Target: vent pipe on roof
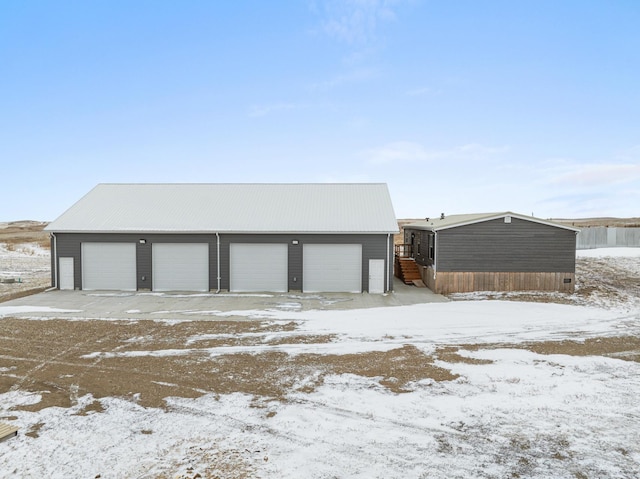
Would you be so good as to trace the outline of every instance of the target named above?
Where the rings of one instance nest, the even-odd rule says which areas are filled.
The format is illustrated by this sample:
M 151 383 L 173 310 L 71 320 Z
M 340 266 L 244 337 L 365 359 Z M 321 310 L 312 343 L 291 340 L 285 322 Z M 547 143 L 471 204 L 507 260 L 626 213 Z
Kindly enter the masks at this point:
M 445 214 L 443 213 L 442 212 L 440 218 L 441 220 L 445 219 Z

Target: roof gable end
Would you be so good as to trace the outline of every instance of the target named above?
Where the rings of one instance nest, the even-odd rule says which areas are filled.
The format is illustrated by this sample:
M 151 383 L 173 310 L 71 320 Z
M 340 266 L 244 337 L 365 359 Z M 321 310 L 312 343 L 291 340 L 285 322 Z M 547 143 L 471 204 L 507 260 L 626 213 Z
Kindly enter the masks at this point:
M 580 229 L 535 217 L 523 215 L 507 211 L 508 212 L 494 213 L 473 214 L 465 215 L 454 215 L 447 217 L 434 219 L 427 221 L 414 223 L 405 225 L 405 228 L 421 229 L 437 231 L 460 227 L 503 218 L 510 217 L 522 220 L 573 231 L 577 233 Z

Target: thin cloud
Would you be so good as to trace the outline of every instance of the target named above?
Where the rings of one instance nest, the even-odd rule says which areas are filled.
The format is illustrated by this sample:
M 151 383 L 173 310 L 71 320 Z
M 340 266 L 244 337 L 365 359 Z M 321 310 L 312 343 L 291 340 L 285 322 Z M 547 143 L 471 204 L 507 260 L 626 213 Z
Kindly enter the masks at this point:
M 614 210 L 618 216 L 637 216 L 637 206 L 640 202 L 640 146 L 636 146 L 619 152 L 612 156 L 609 162 L 603 161 L 596 163 L 580 163 L 570 159 L 557 159 L 552 162 L 546 162 L 551 165 L 542 172 L 547 182 L 540 188 L 564 192 L 563 195 L 553 195 L 543 201 L 557 210 L 573 211 L 576 216 L 609 216 Z
M 411 161 L 427 161 L 431 159 L 430 153 L 421 145 L 417 143 L 405 141 L 390 143 L 381 147 L 369 150 L 364 153 L 368 158 L 371 163 L 378 164 L 382 164 Z
M 506 146 L 495 147 L 478 144 L 468 144 L 444 150 L 428 150 L 421 143 L 406 141 L 391 142 L 381 147 L 368 150 L 362 153 L 370 163 L 377 164 L 384 164 L 402 162 L 429 162 L 442 160 L 453 161 L 462 161 L 486 159 L 492 156 L 507 152 L 510 149 Z
M 635 146 L 622 150 L 617 153 L 616 158 L 625 162 L 633 161 L 634 162 L 640 162 L 640 145 L 635 145 Z
M 372 69 L 360 69 L 345 74 L 337 75 L 327 80 L 315 83 L 309 85 L 309 90 L 318 91 L 328 90 L 350 84 L 354 84 L 364 82 L 376 76 L 376 71 Z
M 640 165 L 636 164 L 619 164 L 602 163 L 598 164 L 594 164 L 574 165 L 567 171 L 553 178 L 551 182 L 556 183 L 567 184 L 579 187 L 582 186 L 601 186 L 628 183 L 640 180 Z
M 422 87 L 414 89 L 406 91 L 406 95 L 411 96 L 419 96 L 436 95 L 441 93 L 441 91 L 428 87 Z
M 274 112 L 299 109 L 308 107 L 304 104 L 288 103 L 274 103 L 276 104 L 260 105 L 251 107 L 249 113 L 249 117 L 255 118 L 259 117 L 263 117 L 268 115 Z
M 392 7 L 400 2 L 392 0 L 326 0 L 315 9 L 324 17 L 321 22 L 322 31 L 328 36 L 351 45 L 364 45 L 376 40 L 377 31 L 381 23 L 390 22 L 396 20 L 396 15 Z

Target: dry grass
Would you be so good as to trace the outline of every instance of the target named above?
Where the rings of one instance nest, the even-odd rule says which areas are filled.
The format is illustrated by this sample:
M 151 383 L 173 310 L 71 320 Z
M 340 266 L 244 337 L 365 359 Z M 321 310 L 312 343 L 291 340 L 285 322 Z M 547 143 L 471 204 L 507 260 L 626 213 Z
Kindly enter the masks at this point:
M 465 344 L 441 348 L 436 352 L 436 356 L 444 361 L 449 363 L 462 362 L 474 364 L 487 364 L 492 362 L 490 361 L 464 357 L 458 353 L 463 350 L 472 351 L 498 349 L 521 349 L 544 355 L 596 356 L 610 357 L 635 362 L 640 362 L 640 338 L 632 336 L 619 336 L 617 337 L 603 337 L 591 338 L 579 341 L 569 340 L 520 343 Z
M 50 244 L 49 233 L 42 230 L 49 224 L 44 222 L 26 221 L 16 221 L 18 222 L 2 223 L 4 227 L 0 227 L 0 243 L 5 243 L 10 251 L 14 251 L 15 246 L 27 243 L 34 243 L 45 249 L 50 248 Z
M 579 228 L 586 227 L 640 227 L 640 217 L 624 218 L 602 217 L 600 218 L 565 219 L 554 219 L 553 221 L 570 226 L 574 226 Z

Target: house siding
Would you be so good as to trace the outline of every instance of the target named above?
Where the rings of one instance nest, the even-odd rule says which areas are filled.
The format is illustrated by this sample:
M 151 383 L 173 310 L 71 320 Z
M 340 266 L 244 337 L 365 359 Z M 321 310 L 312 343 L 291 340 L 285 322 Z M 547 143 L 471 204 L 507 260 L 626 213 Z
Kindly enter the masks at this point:
M 429 231 L 410 229 L 408 235 L 409 241 L 412 233 L 414 236 L 413 257 L 418 264 L 425 266 L 429 266 L 433 265 L 433 260 L 429 258 L 429 236 L 433 237 L 433 233 Z
M 575 267 L 576 231 L 510 216 L 511 222 L 506 224 L 505 217 L 442 229 L 436 232 L 409 227 L 405 229 L 405 241 L 414 238 L 413 256 L 417 264 L 421 265 L 420 272 L 425 285 L 435 292 L 446 294 L 457 292 L 482 291 L 552 291 L 573 292 L 575 285 Z M 429 258 L 429 238 L 436 240 L 433 260 Z
M 229 289 L 230 266 L 229 253 L 231 243 L 288 243 L 288 288 L 292 291 L 298 291 L 302 289 L 303 272 L 302 255 L 304 244 L 362 244 L 362 289 L 367 292 L 369 283 L 369 259 L 391 259 L 393 252 L 393 241 L 389 240 L 389 248 L 387 252 L 387 234 L 381 234 L 246 234 L 220 234 L 220 289 Z M 82 269 L 81 246 L 82 242 L 127 242 L 136 244 L 137 290 L 152 289 L 152 243 L 207 243 L 209 247 L 209 289 L 218 288 L 217 239 L 215 234 L 153 234 L 141 233 L 137 234 L 105 233 L 56 233 L 57 250 L 56 267 L 60 257 L 74 257 L 74 276 L 75 286 L 78 290 L 82 284 Z M 387 266 L 388 279 L 385 286 L 391 289 L 393 284 L 392 269 Z M 54 269 L 57 278 L 52 277 L 52 285 L 59 284 L 59 266 Z M 139 239 L 145 239 L 147 243 L 141 244 Z M 297 245 L 292 244 L 294 240 L 298 241 Z
M 436 271 L 495 272 L 575 272 L 575 259 L 576 235 L 573 231 L 548 225 L 512 218 L 510 223 L 505 223 L 503 218 L 438 231 L 436 237 Z

